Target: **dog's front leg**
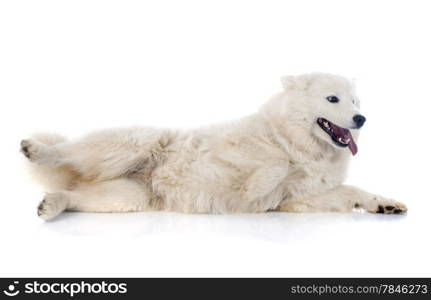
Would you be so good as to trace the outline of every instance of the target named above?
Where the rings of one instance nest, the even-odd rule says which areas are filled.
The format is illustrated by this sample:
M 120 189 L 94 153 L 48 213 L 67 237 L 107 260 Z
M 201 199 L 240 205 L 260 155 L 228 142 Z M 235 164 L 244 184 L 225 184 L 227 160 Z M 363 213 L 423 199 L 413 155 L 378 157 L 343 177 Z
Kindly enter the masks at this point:
M 248 201 L 252 201 L 256 200 L 261 199 L 268 195 L 275 190 L 286 177 L 288 173 L 288 166 L 280 164 L 270 166 L 257 169 L 249 176 L 244 185 L 241 192 L 243 198 L 244 198 Z
M 349 212 L 356 208 L 362 208 L 371 213 L 394 214 L 401 214 L 407 212 L 407 207 L 402 203 L 376 195 L 367 192 L 352 186 L 343 185 L 316 195 L 295 199 L 289 199 L 280 205 L 279 210 L 281 211 L 298 212 Z

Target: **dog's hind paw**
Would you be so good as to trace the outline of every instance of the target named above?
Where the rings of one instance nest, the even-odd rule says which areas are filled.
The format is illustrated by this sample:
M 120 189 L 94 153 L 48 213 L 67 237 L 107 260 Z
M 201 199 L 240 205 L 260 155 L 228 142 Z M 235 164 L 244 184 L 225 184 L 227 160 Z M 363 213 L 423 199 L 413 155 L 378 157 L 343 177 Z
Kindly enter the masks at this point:
M 40 203 L 37 208 L 37 213 L 39 217 L 46 221 L 52 219 L 58 215 L 62 212 L 67 208 L 67 204 L 68 202 L 66 197 L 60 193 L 50 193 L 45 196 L 45 197 Z
M 21 141 L 20 146 L 20 150 L 23 154 L 26 157 L 32 162 L 43 164 L 54 165 L 58 163 L 58 156 L 56 152 L 51 147 L 32 139 L 26 139 Z
M 33 140 L 22 140 L 20 144 L 20 150 L 23 154 L 26 157 L 30 160 L 33 160 L 36 155 L 37 157 L 37 148 L 32 141 Z
M 30 139 L 24 139 L 26 140 L 22 140 L 20 144 L 21 148 L 20 149 L 24 156 L 27 157 L 30 161 L 35 162 L 42 162 L 47 159 L 49 152 L 46 145 L 44 145 L 34 140 Z

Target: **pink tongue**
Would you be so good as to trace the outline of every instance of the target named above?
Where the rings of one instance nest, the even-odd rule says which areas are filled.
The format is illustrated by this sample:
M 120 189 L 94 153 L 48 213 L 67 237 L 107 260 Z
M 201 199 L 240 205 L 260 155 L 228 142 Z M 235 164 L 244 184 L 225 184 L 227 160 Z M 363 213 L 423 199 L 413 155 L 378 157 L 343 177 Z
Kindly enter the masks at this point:
M 348 145 L 349 148 L 353 155 L 356 155 L 358 151 L 358 148 L 356 144 L 353 139 L 352 137 L 351 140 Z
M 338 136 L 345 140 L 351 139 L 350 140 L 348 146 L 353 155 L 356 155 L 358 151 L 358 148 L 349 130 L 347 129 L 342 128 L 338 126 L 333 126 L 333 130 L 336 134 Z

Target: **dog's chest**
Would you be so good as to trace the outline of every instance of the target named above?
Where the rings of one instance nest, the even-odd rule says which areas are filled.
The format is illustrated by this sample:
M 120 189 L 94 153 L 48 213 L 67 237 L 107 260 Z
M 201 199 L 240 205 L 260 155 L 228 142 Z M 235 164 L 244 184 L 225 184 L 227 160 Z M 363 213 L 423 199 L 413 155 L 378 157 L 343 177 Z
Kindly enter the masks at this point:
M 301 162 L 290 161 L 289 172 L 284 182 L 284 188 L 285 196 L 289 198 L 292 197 L 303 197 L 309 195 L 314 195 L 319 193 L 319 191 L 324 191 L 339 185 L 345 180 L 347 167 L 347 163 L 343 160 L 325 159 L 320 160 Z

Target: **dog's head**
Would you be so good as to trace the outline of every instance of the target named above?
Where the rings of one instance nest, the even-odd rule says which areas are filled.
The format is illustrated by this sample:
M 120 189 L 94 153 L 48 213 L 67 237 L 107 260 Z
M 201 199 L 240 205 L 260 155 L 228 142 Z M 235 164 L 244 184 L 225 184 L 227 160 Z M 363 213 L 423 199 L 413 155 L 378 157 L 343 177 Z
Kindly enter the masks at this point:
M 288 126 L 293 127 L 300 128 L 311 134 L 311 138 L 316 138 L 329 144 L 338 149 L 348 148 L 354 156 L 357 153 L 358 149 L 355 141 L 359 134 L 359 130 L 364 124 L 366 120 L 359 110 L 359 101 L 355 93 L 354 87 L 353 83 L 342 77 L 335 75 L 320 73 L 314 73 L 298 76 L 287 76 L 282 78 L 284 92 L 278 95 L 276 100 L 271 103 L 271 111 L 278 110 L 277 113 L 281 120 L 285 120 L 286 124 L 286 130 L 289 130 Z

